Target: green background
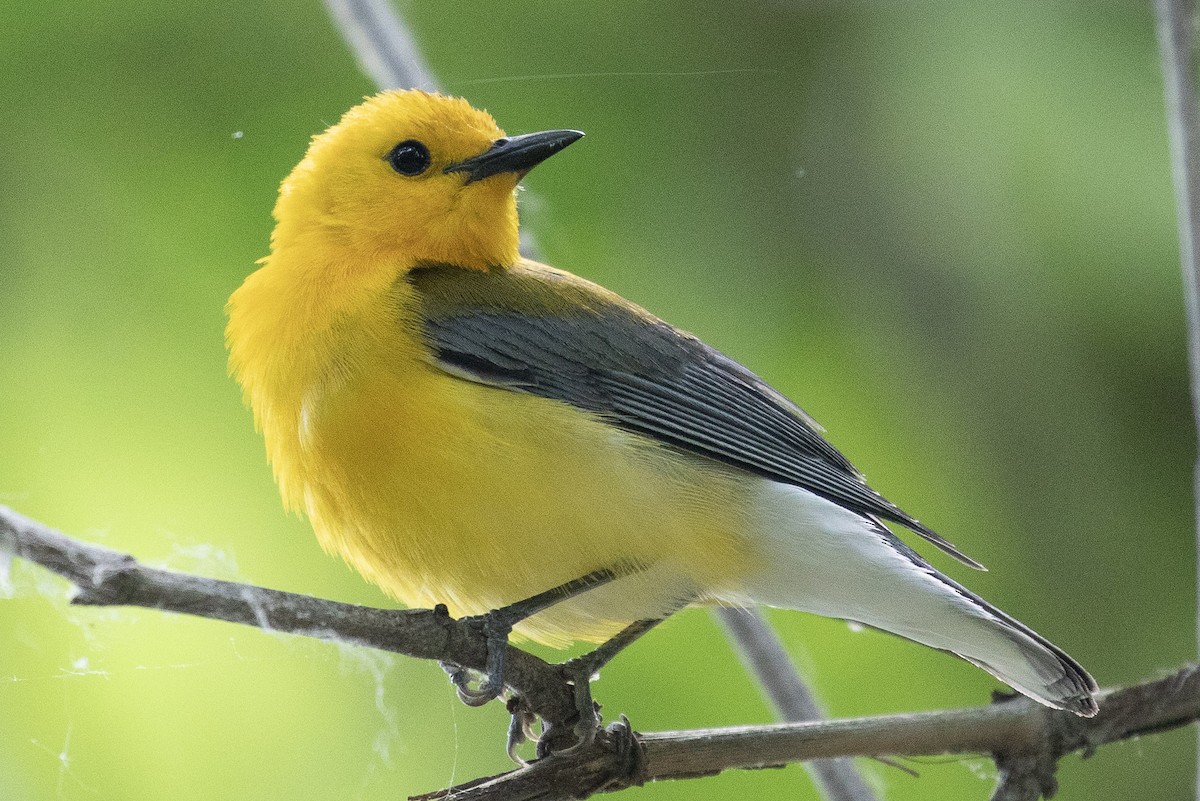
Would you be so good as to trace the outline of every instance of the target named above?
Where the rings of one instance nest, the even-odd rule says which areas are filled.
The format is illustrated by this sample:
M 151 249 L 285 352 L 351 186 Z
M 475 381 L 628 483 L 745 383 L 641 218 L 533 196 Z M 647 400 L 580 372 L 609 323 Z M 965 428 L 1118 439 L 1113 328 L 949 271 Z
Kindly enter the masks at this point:
M 501 4 L 413 2 L 401 6 L 443 86 L 492 111 L 509 133 L 575 126 L 589 137 L 530 176 L 523 209 L 549 261 L 611 287 L 741 360 L 811 412 L 878 488 L 992 568 L 977 575 L 935 554 L 934 563 L 1063 645 L 1108 686 L 1162 674 L 1194 656 L 1191 479 L 1193 448 L 1173 210 L 1153 25 L 1148 3 L 902 4 L 512 2 Z M 306 524 L 282 511 L 249 416 L 225 370 L 222 303 L 266 251 L 275 189 L 315 134 L 371 90 L 318 3 L 94 2 L 51 0 L 0 10 L 0 501 L 70 533 L 172 568 L 373 605 L 388 601 L 318 547 Z M 70 609 L 64 582 L 16 562 L 0 599 L 0 799 L 396 799 L 504 769 L 502 708 L 462 708 L 436 665 L 153 611 Z M 996 682 L 965 663 L 899 640 L 790 612 L 771 615 L 832 715 L 861 715 L 985 703 Z M 595 690 L 610 715 L 624 711 L 641 730 L 763 722 L 770 715 L 705 611 L 677 616 L 605 671 Z M 1189 798 L 1195 757 L 1187 729 L 1063 760 L 1060 799 Z M 904 760 L 921 778 L 869 760 L 861 764 L 888 799 L 987 798 L 993 769 L 985 759 Z M 626 798 L 814 797 L 804 770 L 795 767 L 644 787 Z

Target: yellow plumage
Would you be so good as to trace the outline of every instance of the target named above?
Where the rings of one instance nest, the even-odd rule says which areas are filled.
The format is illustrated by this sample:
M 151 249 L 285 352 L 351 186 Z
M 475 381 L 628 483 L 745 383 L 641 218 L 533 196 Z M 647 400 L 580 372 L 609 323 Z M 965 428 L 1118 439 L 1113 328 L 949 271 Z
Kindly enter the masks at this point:
M 634 620 L 661 617 L 690 602 L 765 603 L 860 621 L 963 656 L 1045 703 L 1090 714 L 1094 684 L 1078 664 L 1034 632 L 933 569 L 880 524 L 881 518 L 902 524 L 970 564 L 954 547 L 870 489 L 806 415 L 748 371 L 638 307 L 581 278 L 518 258 L 515 185 L 529 168 L 582 135 L 568 130 L 507 138 L 490 116 L 460 100 L 417 92 L 389 92 L 369 99 L 320 136 L 281 187 L 270 254 L 228 301 L 230 365 L 254 414 L 286 506 L 307 514 L 321 542 L 394 597 L 414 607 L 446 603 L 453 615 L 484 613 L 603 569 L 621 577 L 526 619 L 517 632 L 550 643 L 604 639 Z
M 586 281 L 516 258 L 515 178 L 479 183 L 483 198 L 457 210 L 468 223 L 424 224 L 419 244 L 397 234 L 408 220 L 433 218 L 427 191 L 417 208 L 363 187 L 393 177 L 381 158 L 397 137 L 384 123 L 354 128 L 372 110 L 403 118 L 430 101 L 415 92 L 395 107 L 373 100 L 315 141 L 307 157 L 283 185 L 271 255 L 229 300 L 231 367 L 246 390 L 287 507 L 307 514 L 324 548 L 339 554 L 370 580 L 410 607 L 446 603 L 454 615 L 483 613 L 602 568 L 672 564 L 702 587 L 727 583 L 748 560 L 740 532 L 747 526 L 733 510 L 745 507 L 744 479 L 722 465 L 679 459 L 566 404 L 464 381 L 437 368 L 418 333 L 417 301 L 404 275 L 418 264 L 444 261 L 477 269 L 498 265 L 533 274 L 555 274 L 562 297 L 593 293 L 609 302 L 616 297 Z M 587 613 L 563 603 L 517 628 L 519 632 L 550 643 L 604 639 L 628 621 L 670 612 L 685 588 L 679 576 L 659 571 L 623 585 L 619 594 L 589 593 Z M 451 160 L 479 152 L 504 133 L 484 114 L 452 101 L 451 132 L 436 132 Z M 379 242 L 357 228 L 361 219 L 379 224 Z M 428 126 L 414 125 L 411 136 L 431 136 Z M 319 179 L 335 172 L 329 189 Z M 331 200 L 342 191 L 354 201 Z M 376 156 L 363 166 L 362 152 Z

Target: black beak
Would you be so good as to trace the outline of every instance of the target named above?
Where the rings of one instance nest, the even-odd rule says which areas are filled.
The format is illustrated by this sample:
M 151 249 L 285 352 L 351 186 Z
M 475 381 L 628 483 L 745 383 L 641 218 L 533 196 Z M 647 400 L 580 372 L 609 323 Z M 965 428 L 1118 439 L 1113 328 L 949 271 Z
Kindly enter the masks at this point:
M 501 173 L 516 173 L 521 176 L 546 159 L 584 136 L 584 132 L 573 130 L 552 130 L 498 139 L 494 141 L 489 149 L 482 153 L 446 167 L 444 173 L 467 172 L 467 184 Z

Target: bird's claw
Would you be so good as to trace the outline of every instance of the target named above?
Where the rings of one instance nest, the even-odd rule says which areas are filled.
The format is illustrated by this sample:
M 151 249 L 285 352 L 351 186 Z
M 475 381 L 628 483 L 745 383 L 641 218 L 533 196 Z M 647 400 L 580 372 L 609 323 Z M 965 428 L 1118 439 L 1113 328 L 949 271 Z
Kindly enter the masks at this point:
M 544 725 L 541 737 L 532 732 L 537 718 L 518 697 L 509 698 L 508 711 L 512 717 L 508 729 L 507 748 L 510 758 L 519 764 L 525 763 L 515 752 L 526 741 L 536 742 L 538 757 L 544 757 L 552 753 L 571 753 L 585 748 L 593 743 L 602 726 L 602 721 L 590 690 L 590 683 L 596 672 L 620 651 L 658 623 L 661 619 L 648 619 L 634 622 L 592 652 L 562 663 L 559 667 L 562 678 L 572 684 L 576 714 L 570 740 L 562 733 Z M 515 625 L 555 603 L 613 579 L 616 574 L 605 570 L 595 572 L 522 601 L 479 615 L 462 618 L 456 623 L 483 634 L 486 641 L 486 662 L 483 677 L 476 687 L 470 687 L 471 673 L 457 664 L 442 663 L 461 701 L 470 706 L 481 706 L 505 693 L 504 673 L 509 634 Z M 448 610 L 443 604 L 434 609 L 449 618 Z M 564 748 L 554 747 L 565 741 L 572 743 Z
M 575 741 L 573 745 L 554 750 L 553 754 L 566 755 L 585 749 L 592 744 L 601 728 L 602 724 L 598 705 L 594 702 L 589 685 L 595 673 L 592 661 L 585 656 L 563 662 L 559 668 L 565 680 L 569 681 L 573 686 L 577 720 L 572 729 Z M 538 757 L 548 756 L 550 751 L 549 747 L 538 747 Z
M 511 716 L 507 738 L 507 752 L 511 760 L 518 765 L 524 766 L 528 763 L 517 754 L 517 748 L 525 742 L 539 743 L 540 738 L 533 730 L 533 726 L 536 721 L 536 716 L 529 708 L 522 697 L 514 695 L 508 699 L 506 706 Z
M 482 706 L 499 697 L 502 688 L 494 685 L 485 679 L 477 688 L 473 689 L 465 685 L 456 687 L 457 696 L 464 704 L 474 707 Z
M 502 689 L 491 684 L 488 678 L 484 678 L 475 689 L 470 686 L 471 677 L 469 671 L 456 664 L 441 661 L 440 666 L 446 671 L 459 699 L 466 705 L 476 707 L 481 706 L 498 697 Z
M 464 704 L 474 707 L 482 706 L 502 695 L 505 686 L 503 681 L 505 653 L 513 623 L 510 617 L 503 614 L 503 609 L 477 616 L 463 618 L 459 622 L 479 630 L 484 634 L 487 644 L 486 668 L 483 678 L 475 688 L 470 687 L 470 673 L 460 666 L 450 663 L 441 662 L 443 669 L 447 672 L 459 698 Z

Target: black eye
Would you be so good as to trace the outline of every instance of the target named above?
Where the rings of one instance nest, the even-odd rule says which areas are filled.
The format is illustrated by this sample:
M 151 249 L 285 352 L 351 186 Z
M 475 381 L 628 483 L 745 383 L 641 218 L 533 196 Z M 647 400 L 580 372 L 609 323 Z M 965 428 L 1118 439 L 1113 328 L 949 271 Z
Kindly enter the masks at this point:
M 414 140 L 407 140 L 398 144 L 387 154 L 386 159 L 395 171 L 406 176 L 415 176 L 421 174 L 429 167 L 431 160 L 429 151 L 421 142 Z

